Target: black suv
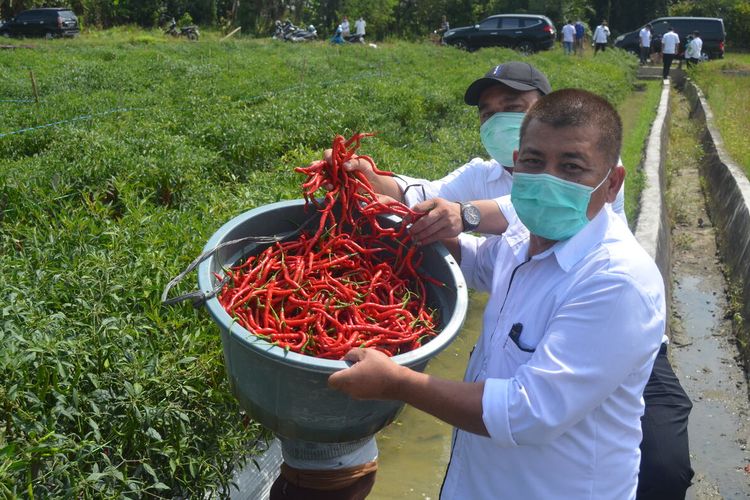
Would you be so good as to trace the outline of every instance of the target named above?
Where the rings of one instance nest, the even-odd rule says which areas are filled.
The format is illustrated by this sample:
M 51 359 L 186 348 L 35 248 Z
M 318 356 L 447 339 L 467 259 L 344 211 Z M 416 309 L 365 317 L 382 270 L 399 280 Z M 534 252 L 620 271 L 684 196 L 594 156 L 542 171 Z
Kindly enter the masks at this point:
M 698 31 L 703 42 L 702 51 L 709 59 L 722 58 L 724 54 L 724 46 L 726 35 L 722 18 L 692 17 L 664 17 L 653 20 L 649 23 L 652 27 L 652 52 L 660 49 L 662 36 L 668 31 L 671 25 L 680 38 L 680 48 L 678 57 L 682 57 L 689 36 L 691 36 L 693 31 Z M 615 39 L 615 46 L 635 53 L 639 53 L 639 34 L 641 27 L 636 30 L 622 35 Z
M 76 36 L 80 33 L 77 16 L 68 8 L 39 8 L 24 11 L 0 26 L 0 35 L 7 37 L 42 37 L 51 38 L 67 36 Z
M 483 47 L 500 46 L 514 48 L 524 53 L 531 53 L 536 51 L 549 49 L 554 46 L 556 31 L 550 19 L 542 15 L 508 14 L 492 15 L 473 26 L 450 29 L 443 36 L 443 40 L 446 44 L 467 50 L 475 50 Z

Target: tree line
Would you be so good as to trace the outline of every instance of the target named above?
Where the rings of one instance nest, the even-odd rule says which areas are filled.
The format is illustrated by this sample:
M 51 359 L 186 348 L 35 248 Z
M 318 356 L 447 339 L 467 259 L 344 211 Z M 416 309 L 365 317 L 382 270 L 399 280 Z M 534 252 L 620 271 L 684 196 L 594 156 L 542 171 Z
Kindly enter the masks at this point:
M 73 9 L 84 25 L 105 28 L 126 24 L 134 24 L 144 27 L 161 26 L 171 18 L 204 26 L 228 29 L 241 26 L 243 34 L 260 37 L 269 36 L 277 19 L 288 19 L 300 26 L 312 24 L 324 35 L 333 32 L 345 14 L 352 22 L 361 16 L 366 20 L 368 37 L 379 39 L 390 37 L 409 39 L 421 38 L 439 27 L 444 14 L 452 27 L 471 25 L 491 14 L 504 13 L 534 13 L 547 15 L 559 28 L 567 19 L 584 21 L 593 29 L 601 20 L 606 19 L 614 35 L 636 29 L 650 20 L 663 15 L 686 15 L 724 18 L 729 45 L 750 48 L 750 0 L 655 0 L 651 2 L 635 2 L 631 0 L 329 0 L 0 0 L 0 18 L 8 18 L 25 9 L 43 6 L 65 6 Z

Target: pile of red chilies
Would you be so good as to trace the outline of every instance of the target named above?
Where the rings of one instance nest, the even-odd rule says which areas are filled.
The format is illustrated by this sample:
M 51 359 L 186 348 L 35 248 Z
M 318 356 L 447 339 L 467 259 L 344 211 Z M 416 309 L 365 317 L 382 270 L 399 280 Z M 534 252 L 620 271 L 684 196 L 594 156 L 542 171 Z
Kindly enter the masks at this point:
M 244 263 L 228 270 L 229 280 L 219 295 L 219 301 L 231 316 L 249 331 L 271 343 L 295 352 L 325 359 L 339 359 L 353 347 L 372 347 L 392 356 L 416 349 L 436 335 L 436 311 L 428 310 L 424 280 L 441 286 L 435 279 L 417 273 L 423 255 L 411 242 L 405 223 L 422 216 L 399 202 L 384 203 L 379 201 L 369 182 L 361 172 L 346 172 L 342 165 L 353 156 L 362 138 L 372 134 L 357 134 L 347 140 L 338 135 L 333 142 L 331 163 L 321 161 L 294 170 L 308 175 L 302 187 L 307 204 L 320 212 L 320 221 L 315 232 L 302 232 L 298 239 L 274 244 L 259 254 L 247 258 Z M 383 225 L 379 215 L 397 215 L 407 222 L 397 225 Z M 322 201 L 314 197 L 324 186 L 328 189 Z M 358 156 L 369 162 L 375 167 L 369 156 Z M 375 170 L 384 175 L 393 174 Z

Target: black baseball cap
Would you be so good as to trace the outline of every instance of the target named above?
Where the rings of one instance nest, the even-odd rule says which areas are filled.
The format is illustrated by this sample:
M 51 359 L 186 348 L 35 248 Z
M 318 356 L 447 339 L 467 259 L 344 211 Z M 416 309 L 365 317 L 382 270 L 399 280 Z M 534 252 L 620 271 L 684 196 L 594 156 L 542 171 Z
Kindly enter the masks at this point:
M 485 76 L 473 82 L 466 91 L 464 98 L 466 104 L 474 106 L 478 105 L 480 95 L 487 88 L 500 83 L 519 91 L 523 91 L 538 90 L 543 96 L 553 91 L 545 75 L 528 63 L 514 61 L 495 66 L 488 71 Z

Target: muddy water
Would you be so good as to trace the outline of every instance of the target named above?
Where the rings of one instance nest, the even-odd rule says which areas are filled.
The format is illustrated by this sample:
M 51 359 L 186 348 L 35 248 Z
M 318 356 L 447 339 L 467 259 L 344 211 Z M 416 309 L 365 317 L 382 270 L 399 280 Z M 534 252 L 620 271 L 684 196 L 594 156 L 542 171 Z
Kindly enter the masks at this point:
M 750 498 L 750 476 L 741 469 L 748 462 L 747 435 L 741 436 L 737 430 L 747 426 L 748 416 L 745 409 L 735 403 L 736 393 L 747 395 L 747 389 L 742 382 L 742 373 L 731 355 L 733 347 L 728 341 L 728 331 L 722 327 L 722 307 L 723 297 L 717 293 L 712 284 L 712 277 L 681 274 L 676 280 L 673 299 L 674 312 L 682 317 L 683 332 L 673 350 L 672 358 L 682 383 L 694 403 L 689 422 L 689 433 L 692 465 L 698 475 L 688 497 L 697 499 L 724 498 L 731 499 Z
M 452 427 L 429 415 L 407 405 L 396 421 L 381 432 L 377 438 L 380 456 L 376 483 L 369 497 L 374 500 L 437 499 L 450 453 Z M 481 318 L 486 302 L 486 294 L 471 293 L 467 318 L 458 337 L 449 347 L 430 362 L 426 371 L 437 376 L 457 380 L 462 380 L 470 353 L 481 330 Z
M 715 232 L 705 208 L 705 201 L 700 185 L 698 165 L 702 153 L 696 140 L 697 126 L 688 119 L 687 103 L 681 95 L 673 93 L 672 126 L 668 159 L 670 174 L 669 199 L 675 200 L 670 207 L 673 225 L 672 316 L 670 323 L 672 338 L 670 356 L 674 369 L 693 404 L 688 427 L 692 465 L 696 475 L 686 498 L 693 500 L 736 499 L 750 498 L 750 474 L 743 469 L 750 461 L 748 442 L 750 438 L 750 405 L 748 401 L 748 388 L 733 339 L 731 323 L 727 318 L 727 287 L 718 258 Z

